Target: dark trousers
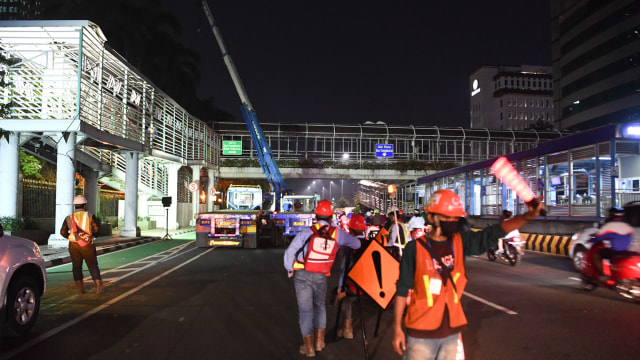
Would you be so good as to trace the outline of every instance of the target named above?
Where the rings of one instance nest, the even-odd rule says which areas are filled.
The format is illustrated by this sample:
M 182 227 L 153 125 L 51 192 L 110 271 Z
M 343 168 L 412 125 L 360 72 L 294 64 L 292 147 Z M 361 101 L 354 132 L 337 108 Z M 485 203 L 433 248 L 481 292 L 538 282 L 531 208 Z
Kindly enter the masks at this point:
M 73 280 L 78 281 L 83 279 L 82 264 L 83 260 L 85 261 L 93 280 L 101 280 L 100 270 L 99 270 L 95 245 L 93 243 L 83 247 L 72 241 L 69 241 L 69 251 L 72 263 Z

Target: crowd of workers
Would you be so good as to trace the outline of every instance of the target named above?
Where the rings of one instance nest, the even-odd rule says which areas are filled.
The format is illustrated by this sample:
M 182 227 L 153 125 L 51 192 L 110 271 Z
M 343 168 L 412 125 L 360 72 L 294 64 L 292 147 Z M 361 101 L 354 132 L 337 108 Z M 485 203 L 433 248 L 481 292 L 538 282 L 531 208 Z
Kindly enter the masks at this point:
M 351 308 L 353 297 L 361 290 L 345 275 L 371 241 L 377 241 L 399 261 L 399 277 L 396 284 L 396 297 L 394 305 L 394 350 L 406 359 L 455 359 L 460 348 L 459 340 L 467 322 L 460 301 L 467 280 L 464 267 L 464 256 L 484 253 L 489 247 L 496 247 L 499 239 L 539 215 L 544 206 L 541 202 L 527 212 L 476 232 L 470 230 L 464 219 L 466 215 L 459 197 L 451 190 L 439 190 L 432 195 L 422 213 L 419 208 L 409 217 L 393 206 L 384 215 L 377 211 L 363 215 L 352 213 L 335 215 L 331 202 L 322 199 L 315 210 L 317 223 L 307 230 L 297 233 L 285 252 L 283 265 L 294 282 L 299 312 L 299 324 L 303 340 L 299 353 L 312 358 L 325 347 L 327 278 L 335 260 L 339 259 L 341 274 L 335 297 L 342 307 L 338 335 L 348 339 L 353 338 L 353 323 Z

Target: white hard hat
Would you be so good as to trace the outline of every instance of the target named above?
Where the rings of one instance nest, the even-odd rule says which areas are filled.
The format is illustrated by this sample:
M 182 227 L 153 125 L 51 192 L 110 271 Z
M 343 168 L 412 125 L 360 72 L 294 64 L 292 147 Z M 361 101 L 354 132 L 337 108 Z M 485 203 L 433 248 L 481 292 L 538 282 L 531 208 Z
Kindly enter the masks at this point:
M 79 196 L 81 195 L 77 196 L 76 196 L 73 201 L 73 205 L 80 205 L 87 204 L 87 199 L 83 196 Z

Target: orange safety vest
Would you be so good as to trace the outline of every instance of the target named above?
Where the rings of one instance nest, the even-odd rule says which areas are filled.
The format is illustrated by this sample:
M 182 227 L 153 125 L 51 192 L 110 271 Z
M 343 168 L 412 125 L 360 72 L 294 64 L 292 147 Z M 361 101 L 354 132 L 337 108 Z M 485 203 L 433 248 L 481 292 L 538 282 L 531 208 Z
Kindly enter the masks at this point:
M 456 287 L 455 291 L 449 278 L 446 286 L 443 285 L 442 278 L 434 266 L 434 261 L 427 250 L 421 244 L 416 244 L 416 265 L 413 290 L 405 318 L 405 324 L 407 328 L 419 330 L 434 330 L 440 327 L 444 315 L 445 305 L 449 310 L 449 324 L 452 328 L 466 325 L 467 321 L 460 300 L 467 282 L 464 265 L 464 255 L 461 235 L 457 233 L 452 238 L 455 263 L 450 273 Z M 437 286 L 433 287 L 433 279 L 441 284 L 439 294 L 433 293 Z
M 71 217 L 76 217 L 76 224 L 78 228 L 89 234 L 93 234 L 92 227 L 92 216 L 86 211 L 77 211 L 70 215 L 66 218 L 67 224 L 70 231 L 68 238 L 69 241 L 76 241 L 74 232 L 70 229 L 73 229 L 73 220 Z

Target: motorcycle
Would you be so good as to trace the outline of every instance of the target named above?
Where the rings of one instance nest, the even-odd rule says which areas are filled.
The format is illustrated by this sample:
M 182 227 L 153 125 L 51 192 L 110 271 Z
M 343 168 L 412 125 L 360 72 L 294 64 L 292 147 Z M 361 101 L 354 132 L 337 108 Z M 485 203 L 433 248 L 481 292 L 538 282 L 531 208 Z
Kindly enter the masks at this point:
M 487 256 L 490 261 L 496 261 L 497 258 L 499 258 L 507 263 L 512 266 L 516 266 L 520 261 L 521 258 L 524 254 L 524 247 L 525 243 L 519 235 L 509 238 L 502 238 L 498 241 L 502 241 L 503 245 L 503 250 L 499 252 L 499 249 L 493 248 L 488 249 Z
M 640 253 L 629 251 L 622 251 L 615 255 L 609 260 L 603 261 L 603 272 L 610 278 L 604 282 L 600 279 L 600 275 L 593 263 L 593 255 L 605 247 L 602 241 L 593 245 L 588 251 L 585 257 L 585 264 L 581 271 L 582 287 L 586 290 L 590 291 L 599 286 L 611 289 L 626 298 L 636 301 L 640 301 Z

